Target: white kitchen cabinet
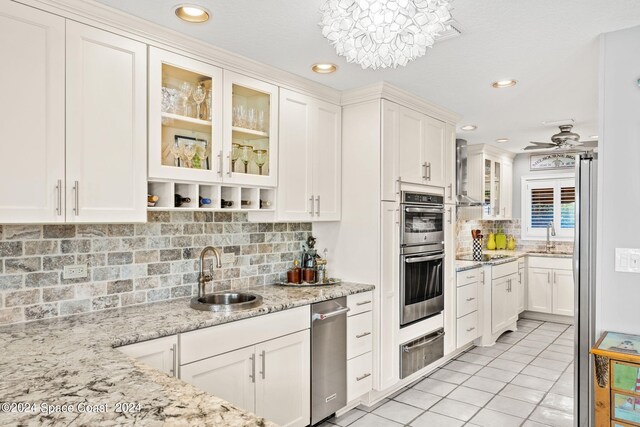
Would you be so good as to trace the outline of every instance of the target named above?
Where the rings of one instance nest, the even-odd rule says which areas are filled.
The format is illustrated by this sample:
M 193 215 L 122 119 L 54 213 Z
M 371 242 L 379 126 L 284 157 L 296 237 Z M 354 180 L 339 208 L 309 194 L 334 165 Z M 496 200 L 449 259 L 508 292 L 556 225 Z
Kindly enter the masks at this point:
M 518 291 L 517 286 L 518 278 L 518 274 L 517 273 L 492 280 L 491 322 L 493 334 L 497 333 L 502 329 L 507 327 L 517 321 L 518 314 L 517 310 L 518 298 Z
M 338 221 L 341 216 L 341 111 L 340 107 L 311 97 L 283 89 L 280 98 L 280 156 L 279 160 L 280 170 L 276 209 L 278 221 Z
M 526 308 L 526 278 L 525 259 L 518 259 L 518 283 L 517 281 L 518 288 L 518 314 L 522 313 Z
M 445 153 L 444 168 L 445 178 L 444 182 L 445 192 L 445 204 L 451 204 L 455 205 L 457 202 L 456 174 L 457 170 L 456 159 L 457 154 L 456 147 L 456 127 L 448 123 L 447 122 L 445 132 L 445 142 L 444 149 Z
M 552 307 L 553 287 L 551 279 L 552 273 L 551 269 L 528 267 L 528 280 L 527 284 L 528 290 L 528 310 L 545 313 L 552 313 Z
M 273 187 L 278 186 L 278 162 L 279 90 L 277 86 L 240 74 L 225 70 L 223 74 L 224 84 L 224 104 L 225 120 L 223 128 L 224 134 L 223 164 L 224 180 L 229 183 Z M 265 164 L 260 165 L 257 161 L 260 149 L 266 152 L 260 154 Z M 238 114 L 234 115 L 234 111 L 244 111 L 244 114 Z M 255 117 L 250 116 L 254 110 Z
M 219 182 L 223 180 L 222 160 L 223 153 L 223 129 L 222 110 L 223 74 L 222 69 L 203 62 L 161 49 L 149 47 L 149 89 L 148 118 L 149 137 L 148 150 L 148 174 L 150 179 L 173 179 L 186 181 Z M 201 115 L 197 117 L 197 111 L 193 107 L 193 95 L 186 101 L 182 98 L 180 88 L 183 83 L 189 83 L 192 89 L 201 84 L 212 98 L 201 104 Z M 198 146 L 198 159 L 188 164 L 182 155 L 185 144 L 192 142 Z
M 456 350 L 457 346 L 456 331 L 456 321 L 458 316 L 456 308 L 456 287 L 455 258 L 456 237 L 455 233 L 456 221 L 456 206 L 452 205 L 445 205 L 445 222 L 444 226 L 445 240 L 444 281 L 444 326 L 445 330 L 444 345 L 444 354 L 446 355 Z
M 310 330 L 305 330 L 181 366 L 181 379 L 242 408 L 283 426 L 308 426 L 310 414 Z
M 347 402 L 351 402 L 369 392 L 372 388 L 373 374 L 372 366 L 373 362 L 372 352 L 373 334 L 373 295 L 371 291 L 347 296 L 347 305 L 350 309 L 347 318 Z
M 0 172 L 0 223 L 51 223 L 64 221 L 65 145 L 65 19 L 11 1 L 3 0 L 1 4 L 0 25 L 0 56 L 6 66 L 0 67 L 0 79 L 4 82 L 0 112 L 3 122 L 0 128 L 0 157 L 4 160 Z
M 1 222 L 78 223 L 123 222 L 146 222 L 146 47 L 143 43 L 9 2 L 3 2 L 2 37 L 7 37 L 0 48 L 3 58 L 11 65 L 0 72 L 5 81 L 12 81 L 5 96 L 13 101 L 0 107 L 2 115 L 13 125 L 0 131 L 5 143 L 0 151 L 8 160 L 0 173 L 5 182 L 19 183 L 19 187 L 5 186 L 6 190 L 0 190 L 0 218 Z M 24 136 L 25 129 L 29 130 L 29 143 L 20 143 Z M 20 94 L 12 95 L 12 90 L 19 90 Z
M 399 106 L 399 139 L 396 148 L 399 152 L 398 158 L 397 177 L 405 182 L 438 186 L 445 186 L 446 170 L 445 162 L 447 141 L 446 140 L 446 123 L 405 107 Z
M 552 308 L 552 313 L 555 314 L 569 316 L 574 316 L 574 282 L 573 271 L 569 270 L 554 270 L 552 274 L 553 287 Z
M 189 364 L 180 367 L 180 379 L 240 407 L 251 411 L 255 411 L 255 392 L 256 374 L 255 347 L 251 346 L 226 353 Z
M 131 357 L 136 359 L 143 363 L 161 371 L 171 376 L 178 376 L 177 367 L 177 346 L 178 344 L 177 335 L 142 342 L 120 347 L 119 350 Z
M 481 212 L 481 217 L 476 219 L 494 220 L 510 219 L 512 215 L 513 169 L 513 160 L 516 154 L 487 145 L 473 145 L 468 147 L 468 181 L 467 190 L 470 197 L 483 201 Z
M 108 222 L 146 222 L 146 196 L 147 82 L 147 58 L 146 45 L 115 34 L 67 20 L 66 49 L 66 222 L 83 223 Z
M 483 277 L 482 268 L 478 267 L 470 270 L 466 270 L 455 273 L 456 281 L 455 293 L 456 297 L 456 304 L 454 307 L 456 314 L 455 328 L 452 328 L 456 335 L 454 340 L 456 349 L 460 349 L 471 342 L 478 337 L 480 332 L 478 310 L 480 298 L 480 292 L 483 287 L 482 281 Z

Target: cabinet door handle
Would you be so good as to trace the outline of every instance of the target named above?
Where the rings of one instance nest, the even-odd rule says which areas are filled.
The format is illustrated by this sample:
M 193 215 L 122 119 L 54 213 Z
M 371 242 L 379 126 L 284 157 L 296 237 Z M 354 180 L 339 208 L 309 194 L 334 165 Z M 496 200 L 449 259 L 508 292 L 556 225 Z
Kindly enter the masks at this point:
M 251 372 L 249 376 L 251 379 L 252 383 L 255 383 L 255 354 L 253 354 L 250 356 L 251 366 Z
M 466 329 L 467 332 L 471 332 L 471 331 L 475 330 L 475 327 L 471 327 Z
M 365 301 L 357 302 L 356 305 L 359 306 L 369 304 L 373 302 L 371 300 L 367 300 Z
M 55 186 L 57 193 L 57 201 L 56 212 L 58 216 L 61 216 L 62 212 L 62 180 L 58 180 L 57 183 L 56 188 Z
M 556 273 L 557 272 L 553 271 L 553 284 L 557 283 L 556 282 Z
M 423 172 L 423 180 L 428 180 L 427 167 L 427 162 L 426 162 L 422 164 Z
M 317 204 L 316 209 L 316 215 L 319 216 L 320 216 L 320 196 L 317 196 L 316 199 Z
M 265 367 L 266 363 L 266 352 L 267 351 L 263 350 L 260 355 L 261 357 L 261 365 L 262 369 L 260 373 L 262 377 L 262 379 L 265 379 L 266 371 Z
M 75 202 L 74 212 L 75 216 L 79 216 L 79 183 L 78 181 L 74 181 L 74 188 L 73 186 Z
M 431 164 L 429 161 L 427 164 L 427 172 L 428 170 L 427 179 L 429 181 L 431 181 Z
M 218 156 L 219 164 L 219 169 L 218 174 L 221 178 L 223 175 L 223 152 L 221 149 Z
M 313 195 L 312 194 L 309 200 L 311 203 L 311 207 L 309 213 L 312 216 L 314 216 L 314 200 L 315 200 Z
M 475 300 L 475 298 L 467 298 L 466 301 L 469 302 Z
M 364 333 L 356 335 L 356 337 L 357 339 L 365 337 L 372 334 L 370 333 L 372 332 L 364 332 Z
M 232 177 L 233 165 L 233 160 L 231 154 L 231 152 L 229 152 L 227 156 L 228 160 L 229 168 L 228 173 L 227 171 L 229 177 Z
M 453 184 L 452 183 L 448 185 L 449 191 L 449 200 L 452 200 L 452 186 Z
M 448 223 L 451 224 L 452 224 L 452 208 L 449 208 L 448 211 L 449 218 L 448 219 Z
M 395 224 L 398 225 L 400 224 L 399 213 L 399 209 L 395 209 Z
M 548 283 L 551 283 L 551 271 L 548 271 Z
M 370 374 L 372 373 L 367 373 L 361 376 L 357 377 L 356 376 L 356 381 L 360 381 L 372 375 Z

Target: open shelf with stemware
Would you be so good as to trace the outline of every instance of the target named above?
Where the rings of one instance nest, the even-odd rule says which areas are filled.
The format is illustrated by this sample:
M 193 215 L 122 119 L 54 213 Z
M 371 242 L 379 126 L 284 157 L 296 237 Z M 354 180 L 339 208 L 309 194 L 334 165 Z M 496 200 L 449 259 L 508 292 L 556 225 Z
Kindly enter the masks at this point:
M 233 212 L 256 211 L 273 212 L 275 208 L 275 190 L 271 188 L 249 187 L 232 185 L 186 182 L 162 181 L 148 181 L 148 196 L 154 198 L 155 202 L 148 202 L 148 211 L 226 211 Z

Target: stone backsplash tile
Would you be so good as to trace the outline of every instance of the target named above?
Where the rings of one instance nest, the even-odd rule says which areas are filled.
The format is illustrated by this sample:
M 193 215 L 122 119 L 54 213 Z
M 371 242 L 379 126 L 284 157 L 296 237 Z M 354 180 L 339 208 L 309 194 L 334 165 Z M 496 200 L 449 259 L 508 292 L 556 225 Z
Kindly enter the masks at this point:
M 521 234 L 521 223 L 519 219 L 509 220 L 494 221 L 486 220 L 458 220 L 456 225 L 457 245 L 456 251 L 457 255 L 472 253 L 472 246 L 471 229 L 481 229 L 485 237 L 483 241 L 483 246 L 486 250 L 487 238 L 489 233 L 497 233 L 501 226 L 506 236 L 513 235 L 516 241 L 516 250 L 525 251 L 544 251 L 546 242 L 543 240 L 523 240 L 520 238 Z M 556 250 L 564 252 L 572 252 L 573 248 L 573 242 L 554 242 Z
M 214 270 L 213 281 L 207 285 L 207 292 L 237 289 L 268 284 L 283 279 L 293 260 L 300 258 L 303 244 L 311 233 L 312 223 L 249 223 L 246 213 L 218 212 L 175 212 L 156 211 L 148 213 L 148 224 L 0 225 L 0 324 L 9 324 L 75 314 L 137 304 L 187 297 L 197 293 L 197 273 L 199 269 L 199 255 L 204 246 L 213 245 L 223 252 L 236 254 L 234 262 Z M 63 279 L 62 273 L 64 265 L 87 264 L 87 278 Z

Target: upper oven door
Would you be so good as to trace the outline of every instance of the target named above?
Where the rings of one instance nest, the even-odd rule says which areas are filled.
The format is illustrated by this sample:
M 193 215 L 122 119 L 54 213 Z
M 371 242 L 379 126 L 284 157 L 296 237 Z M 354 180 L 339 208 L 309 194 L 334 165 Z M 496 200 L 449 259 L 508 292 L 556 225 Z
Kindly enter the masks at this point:
M 444 241 L 444 208 L 429 207 L 410 205 L 402 205 L 402 226 L 401 235 L 402 239 L 401 243 L 403 246 L 412 245 L 421 245 L 433 243 L 440 243 Z

